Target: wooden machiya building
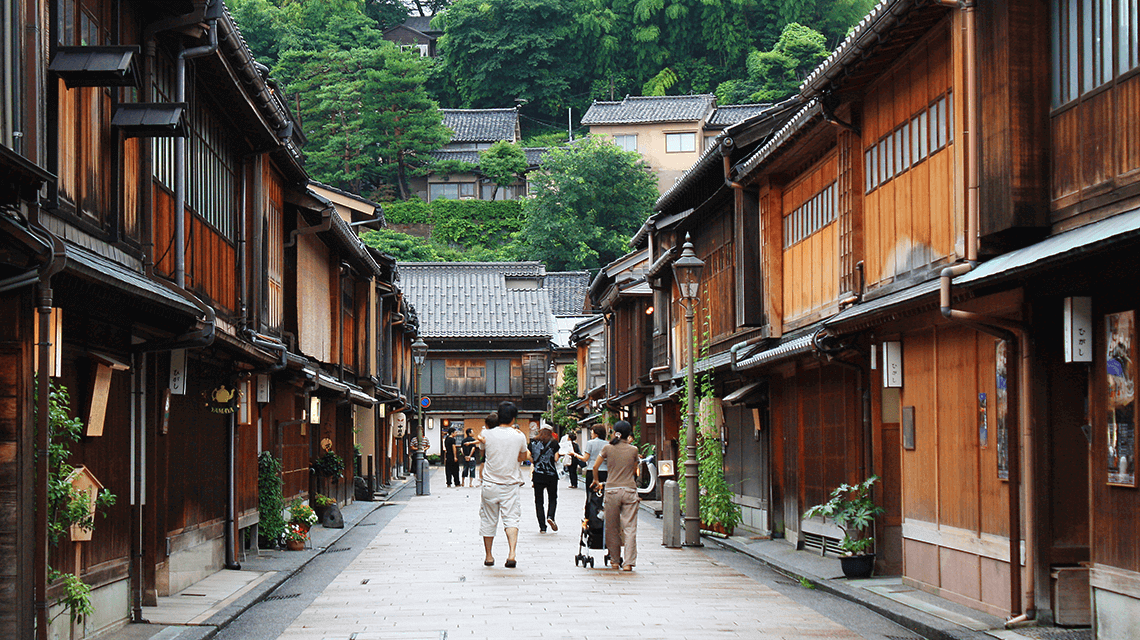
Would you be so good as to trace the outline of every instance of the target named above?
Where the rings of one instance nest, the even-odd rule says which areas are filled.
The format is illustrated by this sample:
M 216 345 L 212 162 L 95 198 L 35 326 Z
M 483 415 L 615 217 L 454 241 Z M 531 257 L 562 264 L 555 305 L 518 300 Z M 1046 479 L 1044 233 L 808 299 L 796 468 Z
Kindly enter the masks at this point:
M 0 378 L 4 499 L 13 517 L 0 524 L 0 544 L 11 550 L 0 573 L 0 630 L 24 639 L 48 628 L 35 612 L 57 614 L 61 585 L 45 585 L 46 565 L 77 576 L 91 587 L 97 611 L 69 632 L 63 615 L 50 632 L 83 637 L 145 615 L 145 607 L 224 567 L 234 568 L 258 538 L 258 454 L 281 458 L 288 496 L 312 492 L 309 463 L 329 447 L 350 463 L 331 491 L 340 501 L 352 500 L 354 428 L 374 430 L 376 455 L 389 460 L 384 403 L 400 403 L 412 381 L 403 362 L 414 326 L 407 325 L 391 259 L 367 251 L 331 202 L 310 191 L 299 151 L 304 139 L 271 80 L 253 59 L 222 2 L 61 0 L 3 3 L 18 29 L 4 43 L 2 82 L 20 90 L 4 93 L 0 121 Z M 118 498 L 86 542 L 64 539 L 47 554 L 45 526 L 31 514 L 46 511 L 33 467 L 34 388 L 50 381 L 70 392 L 70 415 L 83 421 L 83 434 L 68 458 Z
M 947 3 L 884 0 L 801 86 L 792 117 L 768 133 L 749 120 L 723 133 L 718 154 L 707 153 L 658 203 L 644 230 L 655 262 L 671 259 L 687 231 L 705 265 L 700 312 L 711 340 L 710 354 L 696 366 L 713 371 L 717 396 L 725 407 L 726 475 L 737 490 L 750 527 L 778 534 L 797 546 L 831 549 L 839 533 L 831 524 L 799 516 L 837 484 L 880 475 L 874 496 L 887 512 L 875 523 L 879 572 L 901 574 L 905 584 L 989 613 L 1068 625 L 1093 624 L 1098 638 L 1131 638 L 1140 617 L 1137 486 L 1134 470 L 1136 298 L 1130 291 L 1140 225 L 1140 112 L 1135 108 L 1140 72 L 1135 1 Z M 667 269 L 648 269 L 670 313 L 655 334 L 676 331 L 678 315 Z M 751 407 L 735 428 L 729 406 Z
M 476 263 L 398 263 L 401 287 L 419 317 L 421 336 L 428 346 L 419 392 L 431 402 L 424 412 L 424 435 L 430 441 L 429 455 L 442 452 L 443 431 L 449 427 L 481 431 L 487 414 L 496 410 L 501 401 L 511 401 L 519 408 L 518 424 L 524 429 L 540 423 L 540 414 L 548 409 L 550 394 L 547 373 L 553 361 L 554 322 L 550 294 L 545 285 L 545 266 L 536 262 Z

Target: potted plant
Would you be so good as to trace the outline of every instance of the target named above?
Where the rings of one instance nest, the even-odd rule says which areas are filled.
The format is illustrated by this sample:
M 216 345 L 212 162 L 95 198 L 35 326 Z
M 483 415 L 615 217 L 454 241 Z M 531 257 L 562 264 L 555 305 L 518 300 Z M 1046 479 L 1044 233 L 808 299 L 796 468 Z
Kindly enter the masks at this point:
M 873 569 L 875 554 L 867 552 L 873 547 L 874 538 L 867 535 L 867 530 L 873 522 L 875 517 L 883 512 L 883 508 L 875 505 L 870 496 L 870 490 L 874 483 L 879 480 L 879 476 L 871 476 L 861 483 L 853 485 L 842 484 L 832 492 L 828 501 L 810 508 L 804 512 L 804 519 L 819 516 L 831 519 L 845 534 L 840 544 L 846 553 L 840 559 L 844 574 L 847 578 L 865 578 L 870 576 Z
M 289 505 L 290 518 L 288 523 L 297 525 L 308 531 L 310 527 L 318 522 L 318 517 L 314 510 L 302 502 L 299 498 L 295 498 Z
M 292 523 L 286 526 L 283 536 L 285 543 L 286 549 L 292 551 L 298 551 L 303 550 L 305 541 L 308 539 L 309 534 L 307 530 L 300 525 Z
M 326 513 L 330 507 L 335 504 L 335 500 L 317 492 L 310 501 L 318 521 L 323 521 Z
M 343 458 L 333 451 L 328 449 L 321 457 L 314 460 L 311 465 L 311 470 L 315 475 L 327 478 L 336 478 L 345 470 L 345 463 Z

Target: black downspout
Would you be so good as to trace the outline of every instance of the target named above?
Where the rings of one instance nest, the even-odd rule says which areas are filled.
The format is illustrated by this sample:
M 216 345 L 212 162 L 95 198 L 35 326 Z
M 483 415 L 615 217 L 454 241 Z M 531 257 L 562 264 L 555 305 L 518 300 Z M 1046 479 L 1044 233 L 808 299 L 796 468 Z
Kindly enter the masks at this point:
M 47 640 L 49 623 L 47 595 L 48 513 L 48 486 L 50 437 L 49 400 L 50 385 L 49 370 L 51 335 L 50 317 L 53 301 L 51 278 L 65 267 L 66 258 L 62 241 L 45 229 L 38 227 L 38 231 L 51 239 L 53 246 L 52 257 L 41 272 L 38 293 L 38 313 L 39 341 L 37 345 L 40 365 L 36 375 L 37 393 L 35 498 L 36 502 L 34 543 L 36 636 L 38 640 Z M 32 227 L 38 226 L 39 206 L 33 204 L 36 221 Z
M 235 477 L 236 449 L 235 445 L 236 427 L 236 412 L 230 413 L 228 424 L 227 453 L 228 465 L 227 492 L 225 528 L 225 568 L 231 570 L 241 570 L 241 565 L 236 561 L 234 528 L 235 518 Z

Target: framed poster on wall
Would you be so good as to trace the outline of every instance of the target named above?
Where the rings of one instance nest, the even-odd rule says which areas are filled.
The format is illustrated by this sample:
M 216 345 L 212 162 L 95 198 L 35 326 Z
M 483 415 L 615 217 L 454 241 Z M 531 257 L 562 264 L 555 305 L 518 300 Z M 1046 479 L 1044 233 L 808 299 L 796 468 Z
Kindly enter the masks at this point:
M 1005 341 L 997 340 L 995 344 L 995 362 L 996 392 L 994 412 L 994 419 L 997 460 L 997 475 L 1000 480 L 1009 480 L 1008 421 L 1008 396 L 1007 387 L 1008 377 L 1007 346 Z
M 1107 473 L 1107 484 L 1136 487 L 1135 458 L 1136 397 L 1136 373 L 1135 316 L 1133 310 L 1106 316 L 1106 371 Z

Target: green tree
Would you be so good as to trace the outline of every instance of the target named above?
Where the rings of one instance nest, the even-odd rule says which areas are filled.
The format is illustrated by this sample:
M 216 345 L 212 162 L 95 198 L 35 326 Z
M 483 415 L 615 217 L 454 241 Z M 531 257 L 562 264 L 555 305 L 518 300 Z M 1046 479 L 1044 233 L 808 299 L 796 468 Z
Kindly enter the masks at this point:
M 265 64 L 272 66 L 279 58 L 283 33 L 283 26 L 278 7 L 267 0 L 229 0 L 228 4 L 234 19 L 240 27 L 242 35 L 255 58 Z
M 512 184 L 522 176 L 528 167 L 526 155 L 521 146 L 504 140 L 494 142 L 491 147 L 481 152 L 479 158 L 479 173 L 492 181 L 495 185 L 492 194 L 492 200 L 496 197 L 498 189 Z
M 373 49 L 289 51 L 283 55 L 279 67 L 286 80 L 286 90 L 299 96 L 300 118 L 309 137 L 307 166 L 315 179 L 359 193 L 376 188 L 385 177 L 397 186 L 400 198 L 409 197 L 408 174 L 430 163 L 428 152 L 445 144 L 451 133 L 442 125 L 442 114 L 423 89 L 425 62 L 417 55 L 385 42 Z
M 364 13 L 375 21 L 378 29 L 383 31 L 401 24 L 408 18 L 408 7 L 399 0 L 366 0 L 364 7 Z
M 723 104 L 750 102 L 774 102 L 790 96 L 798 91 L 799 83 L 828 55 L 824 35 L 815 30 L 797 23 L 791 23 L 784 27 L 779 39 L 770 51 L 754 51 L 749 54 L 746 65 L 747 78 L 723 82 L 717 89 L 718 101 Z
M 553 393 L 551 405 L 552 409 L 543 414 L 544 419 L 558 428 L 559 433 L 563 434 L 577 428 L 577 419 L 568 406 L 579 399 L 578 392 L 577 363 L 572 363 L 565 366 L 562 373 L 563 381 Z
M 437 21 L 445 31 L 440 40 L 441 55 L 465 105 L 476 108 L 499 107 L 512 104 L 515 99 L 525 99 L 549 114 L 562 112 L 567 103 L 567 96 L 578 92 L 582 82 L 583 51 L 575 3 L 558 0 L 457 0 Z
M 444 260 L 438 250 L 429 240 L 387 229 L 371 230 L 361 234 L 362 241 L 367 245 L 395 257 L 398 261 L 413 262 L 434 262 Z
M 321 51 L 328 49 L 352 50 L 358 48 L 377 48 L 383 42 L 382 33 L 374 19 L 365 14 L 364 0 L 285 0 L 281 5 L 278 19 L 282 35 L 281 50 Z
M 424 86 L 427 68 L 426 60 L 413 51 L 405 51 L 388 45 L 384 70 L 374 69 L 365 72 L 371 82 L 368 90 L 374 94 L 377 112 L 376 130 L 378 147 L 383 163 L 395 169 L 395 179 L 400 199 L 407 199 L 411 193 L 408 181 L 409 173 L 420 171 L 432 162 L 429 152 L 443 146 L 450 140 L 452 133 L 443 124 L 443 118 L 437 104 L 429 98 Z
M 638 153 L 624 151 L 603 138 L 590 136 L 568 148 L 554 148 L 544 156 L 542 167 L 530 175 L 532 197 L 524 201 L 525 226 L 519 238 L 522 252 L 527 258 L 545 262 L 548 268 L 556 271 L 598 268 L 627 253 L 627 241 L 649 214 L 657 197 L 656 179 Z

